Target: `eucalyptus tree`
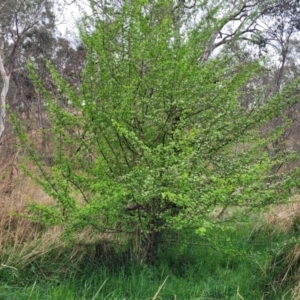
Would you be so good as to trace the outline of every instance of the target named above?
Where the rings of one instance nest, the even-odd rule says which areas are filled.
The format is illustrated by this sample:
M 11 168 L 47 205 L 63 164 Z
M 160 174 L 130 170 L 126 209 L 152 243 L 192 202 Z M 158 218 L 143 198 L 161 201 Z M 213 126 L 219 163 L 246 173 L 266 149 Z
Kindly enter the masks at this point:
M 282 87 L 298 77 L 297 66 L 298 56 L 296 48 L 299 40 L 300 20 L 299 16 L 300 8 L 298 0 L 269 1 L 265 0 L 261 2 L 262 8 L 262 14 L 259 20 L 260 31 L 261 47 L 264 51 L 268 51 L 270 56 L 268 65 L 269 73 L 264 80 L 267 80 L 269 86 L 264 101 L 268 101 L 269 97 L 278 92 Z M 290 123 L 278 138 L 273 141 L 271 149 L 273 150 L 284 152 L 287 148 L 299 152 L 298 126 L 300 118 L 297 101 L 285 109 L 284 116 L 280 115 L 273 119 L 268 126 L 275 127 L 289 119 Z M 299 164 L 299 161 L 291 164 L 279 164 L 276 169 L 294 167 Z
M 49 89 L 54 86 L 51 81 L 49 72 L 46 66 L 45 59 L 51 60 L 61 74 L 71 80 L 74 85 L 78 85 L 80 81 L 79 74 L 83 66 L 85 57 L 84 49 L 73 45 L 71 41 L 61 36 L 57 28 L 58 23 L 61 19 L 59 15 L 63 13 L 58 10 L 59 1 L 44 0 L 28 1 L 15 0 L 2 3 L 0 11 L 1 25 L 0 38 L 2 42 L 2 50 L 0 60 L 1 73 L 3 81 L 1 99 L 1 119 L 0 126 L 1 130 L 0 139 L 2 143 L 2 155 L 9 155 L 8 151 L 15 150 L 11 128 L 6 120 L 7 108 L 27 124 L 28 131 L 40 132 L 41 140 L 41 148 L 47 158 L 47 142 L 48 138 L 46 134 L 48 125 L 47 119 L 44 114 L 45 104 L 30 79 L 27 64 L 28 60 L 34 59 L 37 67 L 37 72 Z M 3 140 L 3 134 L 5 126 L 8 130 L 5 140 Z
M 295 101 L 294 89 L 300 89 L 297 81 L 284 88 L 270 99 L 250 110 L 241 105 L 240 96 L 253 77 L 264 72 L 263 60 L 240 61 L 228 48 L 244 33 L 243 29 L 236 31 L 233 36 L 223 41 L 221 48 L 212 55 L 216 39 L 216 33 L 232 16 L 232 11 L 222 17 L 222 5 L 207 6 L 208 1 L 197 1 L 190 6 L 183 2 L 174 3 L 168 0 L 146 1 L 148 0 L 116 2 L 91 2 L 93 14 L 84 20 L 81 27 L 82 42 L 87 51 L 86 64 L 81 76 L 81 85 L 76 88 L 61 76 L 51 63 L 47 63 L 58 92 L 47 89 L 34 70 L 34 62 L 30 64 L 31 76 L 36 86 L 48 103 L 48 116 L 52 123 L 53 149 L 53 165 L 47 168 L 24 134 L 19 135 L 23 146 L 28 147 L 30 155 L 40 170 L 40 175 L 31 174 L 56 201 L 55 206 L 47 206 L 32 202 L 29 212 L 31 218 L 48 224 L 64 226 L 67 237 L 73 238 L 87 228 L 108 236 L 112 243 L 118 241 L 118 245 L 134 239 L 134 252 L 141 258 L 149 260 L 157 245 L 159 235 L 166 230 L 180 230 L 193 226 L 198 234 L 204 234 L 212 225 L 209 213 L 217 206 L 229 206 L 258 207 L 287 198 L 287 188 L 296 185 L 293 172 L 274 176 L 270 172 L 275 164 L 288 157 L 271 156 L 262 150 L 276 135 L 281 128 L 275 128 L 262 134 L 260 128 L 280 112 L 289 103 Z M 72 109 L 66 109 L 56 104 L 60 101 L 70 101 Z M 263 87 L 256 97 L 264 97 Z
M 37 0 L 33 1 L 19 0 L 9 0 L 1 3 L 0 10 L 0 69 L 2 81 L 2 85 L 0 107 L 0 143 L 5 129 L 7 101 L 7 97 L 12 77 L 16 67 L 16 62 L 22 55 L 21 46 L 26 40 L 28 34 L 40 27 L 49 27 L 53 25 L 54 20 L 54 16 L 52 13 L 52 1 L 46 0 Z

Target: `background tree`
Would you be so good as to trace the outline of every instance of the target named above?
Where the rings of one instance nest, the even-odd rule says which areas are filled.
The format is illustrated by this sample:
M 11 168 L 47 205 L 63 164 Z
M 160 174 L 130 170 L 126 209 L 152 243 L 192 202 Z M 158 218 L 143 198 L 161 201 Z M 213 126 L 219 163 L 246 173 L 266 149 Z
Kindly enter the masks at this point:
M 50 74 L 46 66 L 45 58 L 51 60 L 61 74 L 69 79 L 74 85 L 79 84 L 79 74 L 84 62 L 85 55 L 83 49 L 77 48 L 70 41 L 60 36 L 57 26 L 59 17 L 57 7 L 60 3 L 46 0 L 42 1 L 17 1 L 7 1 L 2 4 L 0 10 L 1 28 L 0 32 L 1 48 L 0 64 L 1 76 L 3 81 L 1 97 L 1 105 L 0 140 L 2 144 L 1 151 L 4 156 L 11 155 L 16 150 L 14 146 L 14 141 L 12 132 L 8 130 L 5 141 L 3 137 L 5 127 L 8 125 L 6 121 L 7 107 L 21 119 L 23 124 L 26 124 L 27 129 L 35 134 L 37 132 L 41 132 L 41 147 L 45 157 L 48 157 L 47 150 L 47 146 L 49 139 L 46 134 L 49 124 L 44 114 L 45 104 L 29 78 L 27 63 L 30 58 L 35 59 L 35 63 L 37 68 L 37 72 L 49 89 L 54 86 L 50 79 Z M 61 103 L 61 105 L 67 105 L 67 103 Z
M 297 64 L 297 55 L 295 49 L 297 42 L 297 34 L 300 28 L 299 9 L 299 1 L 281 1 L 263 2 L 264 11 L 260 19 L 261 26 L 265 31 L 261 34 L 261 38 L 264 43 L 263 48 L 270 53 L 269 67 L 270 73 L 268 77 L 269 86 L 266 100 L 275 93 L 279 91 L 282 87 L 290 82 L 297 77 L 292 75 Z M 285 116 L 291 120 L 290 123 L 279 137 L 273 141 L 271 149 L 283 152 L 287 149 L 292 149 L 298 152 L 299 147 L 298 142 L 298 128 L 299 121 L 298 104 L 294 103 L 285 110 Z M 268 124 L 269 127 L 276 126 L 284 122 L 284 117 L 278 117 Z M 281 164 L 277 166 L 276 170 L 299 166 L 299 162 L 294 161 L 291 165 Z
M 15 0 L 17 1 L 6 1 L 1 4 L 0 11 L 1 26 L 0 29 L 1 36 L 0 43 L 0 69 L 3 82 L 0 107 L 0 142 L 4 132 L 6 116 L 6 99 L 9 88 L 11 77 L 15 67 L 15 62 L 17 58 L 19 54 L 20 46 L 24 41 L 28 32 L 44 22 L 43 26 L 46 26 L 46 22 L 51 21 L 47 26 L 51 26 L 52 24 L 51 19 L 47 18 L 49 16 L 52 5 L 50 1 L 42 0 L 44 1 L 36 1 L 32 2 Z
M 161 0 L 157 1 L 125 1 L 117 7 L 112 4 L 101 5 L 101 14 L 97 15 L 97 7 L 92 5 L 94 17 L 85 19 L 81 29 L 82 41 L 87 50 L 87 62 L 81 76 L 80 89 L 74 89 L 49 62 L 48 66 L 60 94 L 48 90 L 34 71 L 34 63 L 31 64 L 31 75 L 37 87 L 49 104 L 48 114 L 53 126 L 54 146 L 53 165 L 50 169 L 44 165 L 37 152 L 28 145 L 28 140 L 24 135 L 19 135 L 24 146 L 28 146 L 31 156 L 36 162 L 43 178 L 35 178 L 56 201 L 56 205 L 51 207 L 34 204 L 30 206 L 31 218 L 47 223 L 64 226 L 66 234 L 72 237 L 86 228 L 115 236 L 112 240 L 122 235 L 122 242 L 134 237 L 137 255 L 149 261 L 156 248 L 160 234 L 165 231 L 193 227 L 202 234 L 212 226 L 208 217 L 210 211 L 217 206 L 236 205 L 246 207 L 257 207 L 287 198 L 287 188 L 296 185 L 292 174 L 271 175 L 272 167 L 285 157 L 270 156 L 262 150 L 278 133 L 281 127 L 261 133 L 262 126 L 280 113 L 287 104 L 293 102 L 298 83 L 294 82 L 269 99 L 267 103 L 258 101 L 259 105 L 250 110 L 241 105 L 241 96 L 245 87 L 255 76 L 264 72 L 263 61 L 253 60 L 241 62 L 228 50 L 244 31 L 238 30 L 213 57 L 206 54 L 215 38 L 216 31 L 229 17 L 219 18 L 223 6 L 216 5 L 199 19 L 199 13 L 206 3 L 194 4 L 187 19 L 183 13 L 179 19 L 174 17 L 174 10 L 180 5 L 185 9 L 185 4 Z M 71 101 L 74 110 L 66 110 L 57 105 L 58 101 Z M 268 90 L 263 86 L 257 97 L 263 97 Z

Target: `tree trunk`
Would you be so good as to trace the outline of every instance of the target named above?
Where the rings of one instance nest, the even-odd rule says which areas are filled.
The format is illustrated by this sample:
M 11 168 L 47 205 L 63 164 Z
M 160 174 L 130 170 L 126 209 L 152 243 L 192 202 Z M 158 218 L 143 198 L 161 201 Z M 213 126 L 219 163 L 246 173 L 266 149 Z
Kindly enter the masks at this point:
M 2 139 L 5 128 L 6 110 L 6 97 L 8 92 L 10 80 L 10 74 L 7 75 L 7 74 L 4 67 L 4 52 L 3 54 L 4 43 L 2 40 L 0 43 L 0 73 L 3 81 L 3 85 L 0 98 L 0 144 L 2 143 Z

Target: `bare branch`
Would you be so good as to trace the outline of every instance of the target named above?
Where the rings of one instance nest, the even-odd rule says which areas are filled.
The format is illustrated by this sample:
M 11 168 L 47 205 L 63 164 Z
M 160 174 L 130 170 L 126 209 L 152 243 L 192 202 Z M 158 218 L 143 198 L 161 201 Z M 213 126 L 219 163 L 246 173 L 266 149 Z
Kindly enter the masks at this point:
M 219 28 L 213 33 L 207 47 L 207 49 L 204 54 L 200 60 L 203 64 L 210 56 L 213 51 L 217 48 L 231 41 L 235 38 L 239 37 L 240 38 L 244 35 L 248 33 L 254 32 L 256 31 L 255 26 L 256 22 L 261 15 L 262 12 L 258 11 L 255 14 L 255 8 L 258 6 L 256 1 L 251 4 L 247 4 L 247 2 L 242 2 L 239 8 L 235 11 L 227 16 L 224 20 L 225 22 L 221 23 Z M 231 23 L 229 22 L 239 21 L 240 23 L 236 29 L 231 33 L 226 33 L 226 27 Z M 221 37 L 221 41 L 217 41 L 219 35 Z

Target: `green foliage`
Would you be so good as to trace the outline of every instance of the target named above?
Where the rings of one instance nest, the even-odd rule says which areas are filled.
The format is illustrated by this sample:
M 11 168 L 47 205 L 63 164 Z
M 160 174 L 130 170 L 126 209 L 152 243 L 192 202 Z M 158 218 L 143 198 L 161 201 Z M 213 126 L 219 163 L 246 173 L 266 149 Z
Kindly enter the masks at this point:
M 85 20 L 81 29 L 82 40 L 87 50 L 86 66 L 82 74 L 82 83 L 79 89 L 72 88 L 49 63 L 49 69 L 56 83 L 59 96 L 49 94 L 35 75 L 33 65 L 29 66 L 33 80 L 49 104 L 49 116 L 53 125 L 53 164 L 51 168 L 45 167 L 36 154 L 32 154 L 43 176 L 37 179 L 47 193 L 56 200 L 57 206 L 47 207 L 31 204 L 32 219 L 41 216 L 44 223 L 63 225 L 68 236 L 72 236 L 86 228 L 109 234 L 125 233 L 138 239 L 144 256 L 148 257 L 157 245 L 158 234 L 168 229 L 177 230 L 192 226 L 202 235 L 212 226 L 207 214 L 217 205 L 261 206 L 287 197 L 286 181 L 271 174 L 272 167 L 285 158 L 271 157 L 263 150 L 273 136 L 274 132 L 261 134 L 259 130 L 293 100 L 292 92 L 298 83 L 286 88 L 267 102 L 250 111 L 241 105 L 240 97 L 243 89 L 252 77 L 263 70 L 263 61 L 255 61 L 242 64 L 235 60 L 234 54 L 229 54 L 225 47 L 204 63 L 200 63 L 215 29 L 221 21 L 217 20 L 218 8 L 213 8 L 199 20 L 199 5 L 186 19 L 184 13 L 179 22 L 175 20 L 171 2 L 166 0 L 123 2 L 117 13 L 109 6 L 104 14 Z M 57 105 L 57 101 L 72 101 L 72 109 L 66 110 Z M 293 176 L 289 178 L 289 188 L 295 186 Z

